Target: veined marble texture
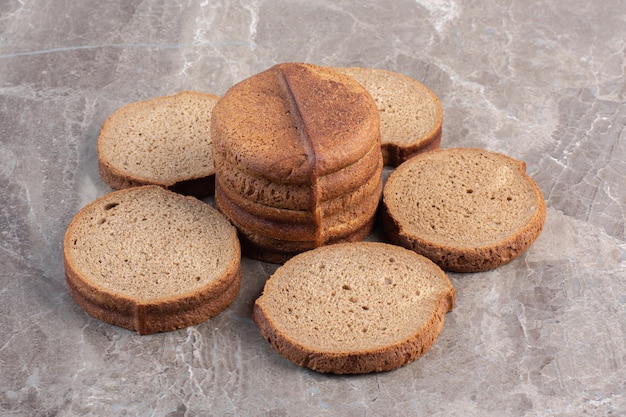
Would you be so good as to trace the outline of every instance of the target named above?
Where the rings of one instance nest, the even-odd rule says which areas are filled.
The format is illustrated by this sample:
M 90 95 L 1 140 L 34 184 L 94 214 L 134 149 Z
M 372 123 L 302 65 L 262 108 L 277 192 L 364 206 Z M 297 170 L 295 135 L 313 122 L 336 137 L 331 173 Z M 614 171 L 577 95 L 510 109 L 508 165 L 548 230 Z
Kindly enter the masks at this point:
M 401 0 L 385 2 L 346 0 L 243 0 L 233 1 L 153 0 L 2 0 L 0 12 L 0 416 L 624 416 L 626 410 L 626 0 L 581 1 L 497 0 Z M 231 85 L 276 63 L 301 60 L 321 65 L 378 67 L 404 73 L 426 84 L 440 97 L 444 110 L 442 147 L 471 146 L 502 152 L 526 162 L 527 168 L 545 195 L 548 211 L 544 232 L 526 254 L 499 269 L 479 274 L 449 274 L 457 291 L 457 307 L 447 315 L 444 330 L 433 348 L 415 362 L 392 372 L 355 376 L 327 376 L 296 367 L 275 353 L 263 339 L 251 319 L 252 304 L 276 266 L 243 259 L 243 286 L 235 302 L 219 316 L 195 327 L 145 337 L 93 319 L 81 310 L 65 289 L 61 239 L 70 220 L 83 205 L 110 191 L 97 172 L 96 138 L 103 122 L 118 106 L 187 89 L 223 94 Z

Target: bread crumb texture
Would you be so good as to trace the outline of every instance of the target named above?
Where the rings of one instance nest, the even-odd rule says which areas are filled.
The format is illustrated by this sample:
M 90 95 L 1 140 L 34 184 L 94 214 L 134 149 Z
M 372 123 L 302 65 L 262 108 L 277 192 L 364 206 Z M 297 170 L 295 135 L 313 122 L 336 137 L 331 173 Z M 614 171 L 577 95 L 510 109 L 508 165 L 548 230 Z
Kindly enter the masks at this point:
M 359 242 L 330 245 L 300 254 L 285 263 L 267 281 L 262 295 L 256 302 L 254 317 L 262 332 L 278 352 L 294 362 L 321 372 L 358 373 L 392 369 L 415 359 L 431 346 L 441 330 L 445 313 L 454 307 L 454 290 L 448 278 L 442 270 L 426 258 L 398 246 L 374 242 Z
M 98 151 L 100 161 L 109 172 L 102 176 L 108 179 L 111 175 L 125 177 L 136 183 L 151 183 L 170 187 L 177 182 L 214 175 L 214 171 L 210 128 L 211 112 L 219 97 L 215 95 L 189 91 L 184 91 L 174 95 L 160 97 L 128 104 L 115 111 L 105 122 L 98 139 Z M 121 182 L 118 178 L 112 181 Z
M 205 203 L 193 197 L 184 197 L 155 186 L 145 186 L 111 193 L 91 203 L 78 213 L 68 228 L 65 245 L 67 261 L 86 283 L 103 291 L 134 299 L 142 303 L 164 300 L 189 294 L 211 285 L 215 281 L 232 272 L 234 261 L 239 259 L 239 246 L 234 229 L 222 215 Z
M 504 155 L 479 149 L 466 149 L 458 148 L 437 150 L 420 155 L 404 163 L 390 175 L 383 192 L 384 214 L 387 218 L 383 220 L 385 229 L 391 240 L 422 253 L 447 269 L 463 271 L 464 265 L 449 265 L 444 257 L 453 257 L 460 263 L 469 262 L 467 257 L 489 257 L 479 269 L 488 269 L 510 260 L 529 247 L 539 234 L 545 220 L 545 203 L 541 192 L 534 181 L 526 174 L 524 163 Z M 468 266 L 467 271 L 476 271 L 475 267 Z

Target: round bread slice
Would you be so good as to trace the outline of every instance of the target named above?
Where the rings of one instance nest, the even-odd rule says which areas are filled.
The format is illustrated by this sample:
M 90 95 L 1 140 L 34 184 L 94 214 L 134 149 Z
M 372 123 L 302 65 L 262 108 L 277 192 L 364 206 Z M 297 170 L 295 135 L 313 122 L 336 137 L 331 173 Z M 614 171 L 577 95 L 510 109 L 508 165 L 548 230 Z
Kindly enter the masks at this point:
M 443 328 L 445 314 L 454 308 L 455 291 L 446 274 L 431 261 L 413 252 L 398 246 L 377 242 L 336 243 L 296 255 L 278 268 L 266 283 L 262 294 L 254 303 L 253 318 L 263 336 L 277 352 L 295 364 L 323 373 L 350 374 L 392 370 L 415 360 L 433 345 Z
M 158 185 L 180 193 L 200 197 L 212 195 L 214 191 L 215 171 L 213 160 L 211 135 L 210 130 L 211 112 L 220 97 L 212 94 L 190 91 L 184 91 L 175 95 L 158 97 L 125 105 L 113 113 L 104 123 L 98 139 L 98 160 L 100 173 L 104 181 L 114 189 L 119 189 L 148 184 Z
M 495 268 L 512 260 L 529 248 L 539 235 L 545 222 L 546 208 L 543 196 L 537 185 L 525 172 L 525 163 L 502 154 L 474 148 L 437 149 L 417 156 L 401 164 L 389 177 L 383 190 L 382 225 L 390 241 L 410 249 L 431 259 L 445 270 L 459 272 L 478 272 Z
M 383 156 L 386 165 L 395 167 L 414 155 L 438 148 L 441 141 L 443 117 L 443 110 L 439 100 L 435 93 L 418 81 L 400 73 L 381 69 L 354 67 L 347 68 L 336 68 L 337 71 L 350 76 L 363 85 L 375 101 L 380 114 L 381 143 Z
M 86 312 L 106 322 L 145 334 L 169 331 L 200 323 L 218 314 L 230 305 L 237 295 L 241 281 L 241 252 L 236 230 L 223 215 L 209 205 L 193 197 L 186 197 L 157 186 L 142 186 L 112 192 L 87 205 L 77 213 L 69 225 L 64 238 L 64 258 L 67 284 L 70 294 Z

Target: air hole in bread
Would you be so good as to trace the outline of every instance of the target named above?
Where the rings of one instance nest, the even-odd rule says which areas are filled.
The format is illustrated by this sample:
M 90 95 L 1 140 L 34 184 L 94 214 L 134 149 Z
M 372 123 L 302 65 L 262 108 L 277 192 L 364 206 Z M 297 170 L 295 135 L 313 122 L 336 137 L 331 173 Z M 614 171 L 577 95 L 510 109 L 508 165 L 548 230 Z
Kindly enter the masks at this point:
M 104 210 L 109 210 L 119 205 L 119 203 L 113 202 L 111 203 L 109 203 L 104 206 Z
M 393 279 L 388 277 L 386 278 L 385 279 L 385 283 L 389 285 L 393 284 Z
M 368 306 L 362 306 L 362 309 L 366 311 L 370 309 L 369 308 Z
M 343 290 L 351 290 L 351 287 L 349 285 L 345 284 L 342 287 Z
M 98 221 L 99 226 L 100 225 L 106 222 L 106 218 L 102 217 L 104 218 L 100 218 Z
M 472 194 L 473 193 L 473 189 L 468 189 L 465 191 L 469 194 Z

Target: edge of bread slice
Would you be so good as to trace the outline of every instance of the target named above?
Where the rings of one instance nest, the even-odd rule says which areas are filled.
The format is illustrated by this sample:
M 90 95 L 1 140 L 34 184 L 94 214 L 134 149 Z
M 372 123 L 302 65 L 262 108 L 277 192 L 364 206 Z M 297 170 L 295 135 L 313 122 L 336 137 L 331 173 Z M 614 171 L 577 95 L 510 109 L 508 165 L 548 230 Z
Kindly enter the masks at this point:
M 86 312 L 103 321 L 145 334 L 169 331 L 200 323 L 216 315 L 230 305 L 239 291 L 241 280 L 241 252 L 236 230 L 223 215 L 209 205 L 193 197 L 186 197 L 156 186 L 142 186 L 111 192 L 83 207 L 70 222 L 64 237 L 64 260 L 67 286 L 71 295 Z
M 183 194 L 202 197 L 214 194 L 215 172 L 210 127 L 212 110 L 220 97 L 212 94 L 192 91 L 183 91 L 173 95 L 157 97 L 128 104 L 120 108 L 110 115 L 104 123 L 98 138 L 98 166 L 101 177 L 112 189 L 121 189 L 142 185 L 158 185 Z
M 352 77 L 366 89 L 375 101 L 380 115 L 381 142 L 383 157 L 386 165 L 395 167 L 415 155 L 438 148 L 441 142 L 443 118 L 443 110 L 439 99 L 435 93 L 417 80 L 403 74 L 379 68 L 347 67 L 345 68 L 334 68 L 339 72 Z
M 389 371 L 414 361 L 433 345 L 443 328 L 445 314 L 455 307 L 455 291 L 446 274 L 430 260 L 399 246 L 378 242 L 357 242 L 329 245 L 296 255 L 279 268 L 266 282 L 263 292 L 254 304 L 253 317 L 263 336 L 278 353 L 293 363 L 323 373 L 350 374 Z
M 389 240 L 394 243 L 416 251 L 432 260 L 445 270 L 459 272 L 478 272 L 493 269 L 514 259 L 528 249 L 541 233 L 546 218 L 546 205 L 542 194 L 537 185 L 526 172 L 525 163 L 499 153 L 473 148 L 453 148 L 435 150 L 415 157 L 400 165 L 389 177 L 384 187 L 381 214 L 383 228 Z

